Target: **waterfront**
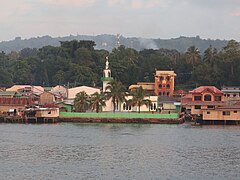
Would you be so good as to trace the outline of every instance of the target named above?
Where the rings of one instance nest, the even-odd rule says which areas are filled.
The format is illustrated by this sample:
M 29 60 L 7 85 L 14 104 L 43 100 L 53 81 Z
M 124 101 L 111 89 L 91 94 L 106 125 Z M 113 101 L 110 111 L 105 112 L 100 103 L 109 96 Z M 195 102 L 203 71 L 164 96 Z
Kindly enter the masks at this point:
M 38 125 L 24 124 L 0 124 L 0 169 L 1 179 L 239 179 L 240 175 L 240 126 L 209 126 L 190 128 L 184 128 L 179 125 L 137 124 L 95 124 L 61 123 L 59 124 Z

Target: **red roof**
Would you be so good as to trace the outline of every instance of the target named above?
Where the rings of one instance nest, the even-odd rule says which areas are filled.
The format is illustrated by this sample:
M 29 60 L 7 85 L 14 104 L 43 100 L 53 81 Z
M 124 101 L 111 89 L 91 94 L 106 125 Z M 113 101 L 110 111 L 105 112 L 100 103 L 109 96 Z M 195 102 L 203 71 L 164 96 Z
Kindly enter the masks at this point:
M 183 103 L 192 102 L 192 94 L 188 94 L 184 96 L 181 101 Z
M 174 94 L 186 94 L 186 91 L 182 90 L 178 90 L 174 91 Z
M 31 100 L 28 98 L 0 98 L 0 105 L 26 105 L 31 104 Z
M 201 86 L 197 88 L 189 92 L 189 93 L 194 94 L 200 94 L 206 91 L 209 91 L 215 94 L 223 94 L 221 95 L 225 94 L 214 86 Z

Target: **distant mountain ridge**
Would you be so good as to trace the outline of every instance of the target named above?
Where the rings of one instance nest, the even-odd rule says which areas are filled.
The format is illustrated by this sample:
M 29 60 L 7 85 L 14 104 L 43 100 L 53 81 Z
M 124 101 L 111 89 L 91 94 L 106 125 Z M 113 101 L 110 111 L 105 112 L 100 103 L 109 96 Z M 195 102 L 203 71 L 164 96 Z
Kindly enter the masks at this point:
M 187 48 L 194 45 L 199 49 L 202 54 L 210 45 L 219 50 L 227 45 L 228 40 L 220 40 L 202 39 L 198 36 L 194 37 L 184 37 L 182 36 L 178 38 L 166 39 L 151 39 L 147 38 L 127 37 L 121 36 L 119 40 L 121 45 L 128 47 L 133 48 L 139 51 L 145 49 L 159 49 L 163 48 L 168 49 L 175 49 L 181 52 L 186 52 Z M 21 37 L 17 37 L 13 40 L 0 42 L 0 51 L 4 51 L 5 53 L 9 53 L 12 51 L 19 51 L 25 48 L 40 48 L 47 45 L 56 46 L 60 46 L 60 41 L 70 41 L 75 39 L 78 40 L 93 40 L 96 44 L 96 49 L 104 49 L 110 51 L 116 47 L 117 41 L 117 37 L 114 35 L 103 34 L 103 35 L 92 36 L 84 35 L 75 35 L 77 36 L 72 35 L 63 37 L 54 37 L 48 36 L 37 37 L 26 39 L 21 39 Z

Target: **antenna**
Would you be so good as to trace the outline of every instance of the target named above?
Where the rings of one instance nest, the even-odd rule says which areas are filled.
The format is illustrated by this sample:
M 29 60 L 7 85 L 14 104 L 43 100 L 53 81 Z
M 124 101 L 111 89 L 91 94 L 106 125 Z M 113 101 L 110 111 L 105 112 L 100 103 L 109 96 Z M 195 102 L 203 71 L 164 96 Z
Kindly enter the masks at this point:
M 121 35 L 119 34 L 117 34 L 116 37 L 117 39 L 116 48 L 119 48 L 120 46 L 120 39 Z

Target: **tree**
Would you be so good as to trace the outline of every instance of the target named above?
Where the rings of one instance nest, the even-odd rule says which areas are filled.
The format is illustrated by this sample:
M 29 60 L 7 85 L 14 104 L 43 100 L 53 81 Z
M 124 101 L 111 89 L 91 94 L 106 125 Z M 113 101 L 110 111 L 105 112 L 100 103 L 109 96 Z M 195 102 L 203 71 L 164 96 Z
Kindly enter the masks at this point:
M 223 49 L 223 55 L 224 61 L 228 64 L 230 64 L 231 70 L 231 74 L 233 77 L 234 73 L 234 65 L 236 65 L 236 63 L 240 58 L 240 45 L 237 41 L 233 40 L 230 40 L 227 45 Z
M 100 93 L 100 94 L 97 92 L 95 92 L 95 93 L 91 95 L 90 100 L 90 108 L 91 106 L 92 110 L 96 110 L 96 113 L 98 113 L 101 107 L 105 107 L 106 106 L 105 102 L 105 98 L 104 93 Z
M 194 46 L 192 46 L 188 48 L 186 54 L 185 52 L 186 56 L 186 59 L 189 65 L 190 64 L 194 66 L 200 59 L 200 51 Z
M 106 98 L 107 100 L 112 99 L 113 107 L 113 112 L 117 111 L 116 110 L 116 106 L 117 108 L 120 102 L 124 102 L 125 101 L 126 91 L 125 93 L 125 88 L 122 83 L 116 80 L 111 80 L 113 81 L 110 81 L 106 87 Z
M 82 91 L 78 93 L 77 93 L 75 98 L 74 101 L 74 106 L 76 111 L 79 112 L 86 112 L 86 111 L 89 107 L 89 96 L 85 93 L 87 92 Z
M 141 110 L 140 109 L 142 105 L 146 105 L 147 107 L 151 104 L 151 100 L 147 99 L 145 99 L 145 98 L 147 94 L 147 92 L 141 87 L 143 86 L 141 86 L 136 89 L 137 90 L 132 91 L 131 95 L 134 97 L 130 100 L 129 99 L 129 104 L 132 106 L 138 106 L 138 112 L 139 114 Z
M 216 48 L 214 48 L 211 46 L 204 51 L 204 55 L 203 60 L 208 63 L 212 66 L 213 66 L 215 59 L 216 61 L 217 55 L 218 53 Z

